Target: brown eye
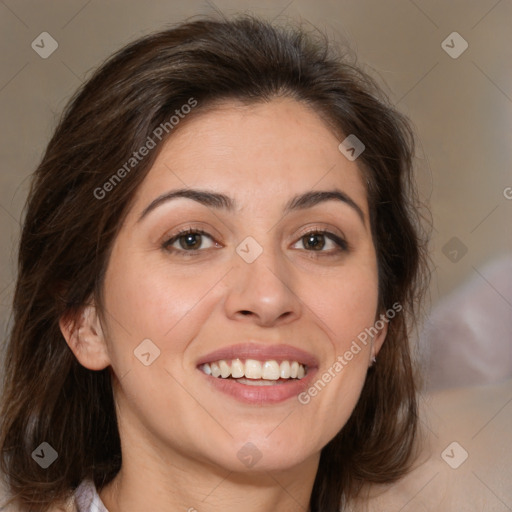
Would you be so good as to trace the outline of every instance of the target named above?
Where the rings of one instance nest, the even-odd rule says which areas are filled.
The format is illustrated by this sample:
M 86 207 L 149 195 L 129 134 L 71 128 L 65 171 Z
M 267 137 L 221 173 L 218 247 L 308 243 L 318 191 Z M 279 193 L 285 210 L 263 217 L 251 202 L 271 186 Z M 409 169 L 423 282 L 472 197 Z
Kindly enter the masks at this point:
M 185 249 L 191 249 L 195 250 L 200 248 L 202 242 L 201 238 L 203 235 L 196 233 L 192 233 L 188 234 L 182 235 L 177 238 L 180 243 L 181 248 Z
M 313 230 L 303 235 L 297 243 L 302 243 L 302 248 L 306 249 L 309 252 L 316 252 L 321 253 L 324 255 L 332 255 L 341 251 L 348 251 L 348 243 L 343 239 L 331 232 L 324 230 Z
M 195 229 L 188 229 L 180 232 L 168 239 L 162 246 L 165 249 L 171 252 L 190 252 L 192 253 L 209 247 L 204 247 L 204 243 L 205 239 L 210 239 L 213 243 L 213 237 L 204 231 Z M 217 244 L 211 243 L 210 247 Z
M 302 237 L 303 243 L 305 247 L 309 247 L 315 250 L 322 250 L 325 245 L 325 236 L 321 233 L 311 233 Z

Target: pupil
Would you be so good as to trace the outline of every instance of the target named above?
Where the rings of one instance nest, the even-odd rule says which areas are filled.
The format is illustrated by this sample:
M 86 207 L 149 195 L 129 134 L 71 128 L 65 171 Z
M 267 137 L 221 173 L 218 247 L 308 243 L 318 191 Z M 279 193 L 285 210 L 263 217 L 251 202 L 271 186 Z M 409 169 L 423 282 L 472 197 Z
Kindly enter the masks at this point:
M 324 244 L 324 242 L 318 242 L 318 237 L 324 236 L 320 234 L 310 234 L 312 235 L 308 235 L 308 242 L 311 246 L 315 248 L 315 250 L 319 248 L 323 248 Z
M 197 237 L 201 236 L 198 234 L 188 234 L 184 236 L 185 242 L 185 246 L 182 245 L 183 248 L 190 248 L 195 249 L 196 247 L 194 246 L 199 245 L 201 243 L 197 241 Z

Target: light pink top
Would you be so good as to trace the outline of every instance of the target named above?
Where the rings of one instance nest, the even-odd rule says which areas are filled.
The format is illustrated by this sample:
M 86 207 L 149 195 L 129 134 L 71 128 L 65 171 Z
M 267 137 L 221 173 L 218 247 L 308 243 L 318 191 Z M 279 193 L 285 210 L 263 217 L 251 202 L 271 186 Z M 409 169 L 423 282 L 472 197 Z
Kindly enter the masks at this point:
M 77 510 L 77 512 L 108 512 L 100 497 L 92 480 L 84 480 L 75 491 L 75 496 L 74 494 Z

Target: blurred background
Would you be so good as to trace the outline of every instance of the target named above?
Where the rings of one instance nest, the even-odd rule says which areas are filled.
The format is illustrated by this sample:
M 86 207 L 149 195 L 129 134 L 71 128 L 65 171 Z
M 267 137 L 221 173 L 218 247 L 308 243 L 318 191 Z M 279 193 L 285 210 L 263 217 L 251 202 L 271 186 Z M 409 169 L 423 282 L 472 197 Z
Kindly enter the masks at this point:
M 364 0 L 202 1 L 122 1 L 74 0 L 43 2 L 32 0 L 0 0 L 0 101 L 1 115 L 0 230 L 0 327 L 4 341 L 8 328 L 16 268 L 16 249 L 29 178 L 40 160 L 62 110 L 71 95 L 111 53 L 140 36 L 182 21 L 187 17 L 220 11 L 226 15 L 248 12 L 279 21 L 304 19 L 336 41 L 345 42 L 357 53 L 360 64 L 375 77 L 399 109 L 411 118 L 418 137 L 417 174 L 422 199 L 430 205 L 434 225 L 431 246 L 433 271 L 427 317 L 420 338 L 421 357 L 427 376 L 429 390 L 503 381 L 512 376 L 512 65 L 512 3 L 508 0 L 452 1 Z

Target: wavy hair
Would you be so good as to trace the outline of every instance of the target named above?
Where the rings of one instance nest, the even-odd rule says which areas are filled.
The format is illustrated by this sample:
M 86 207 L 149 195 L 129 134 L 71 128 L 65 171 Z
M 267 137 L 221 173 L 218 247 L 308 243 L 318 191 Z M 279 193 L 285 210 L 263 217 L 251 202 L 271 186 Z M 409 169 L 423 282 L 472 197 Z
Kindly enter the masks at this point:
M 404 310 L 391 321 L 377 364 L 370 368 L 358 402 L 348 422 L 323 449 L 310 501 L 310 512 L 337 512 L 358 495 L 365 484 L 396 481 L 411 465 L 417 433 L 417 385 L 408 341 L 426 279 L 426 244 L 421 227 L 413 175 L 414 137 L 409 121 L 394 108 L 376 82 L 356 64 L 349 50 L 332 47 L 324 34 L 289 25 L 282 26 L 244 14 L 230 19 L 194 19 L 136 40 L 109 58 L 71 98 L 34 174 L 29 192 L 19 247 L 18 271 L 13 304 L 13 322 L 6 349 L 0 420 L 0 469 L 5 475 L 12 499 L 24 510 L 47 511 L 53 505 L 68 498 L 83 479 L 91 478 L 99 490 L 114 478 L 121 466 L 121 449 L 109 369 L 90 371 L 79 364 L 60 331 L 59 318 L 76 318 L 91 296 L 101 311 L 103 279 L 112 245 L 135 195 L 170 132 L 157 143 L 157 147 L 103 197 L 97 192 L 163 122 L 192 97 L 199 103 L 190 116 L 222 100 L 238 100 L 249 104 L 286 96 L 311 106 L 341 138 L 354 133 L 367 147 L 356 162 L 366 182 L 372 235 L 377 254 L 379 309 L 381 313 L 398 302 Z M 43 470 L 30 455 L 45 440 L 58 452 L 58 462 Z

